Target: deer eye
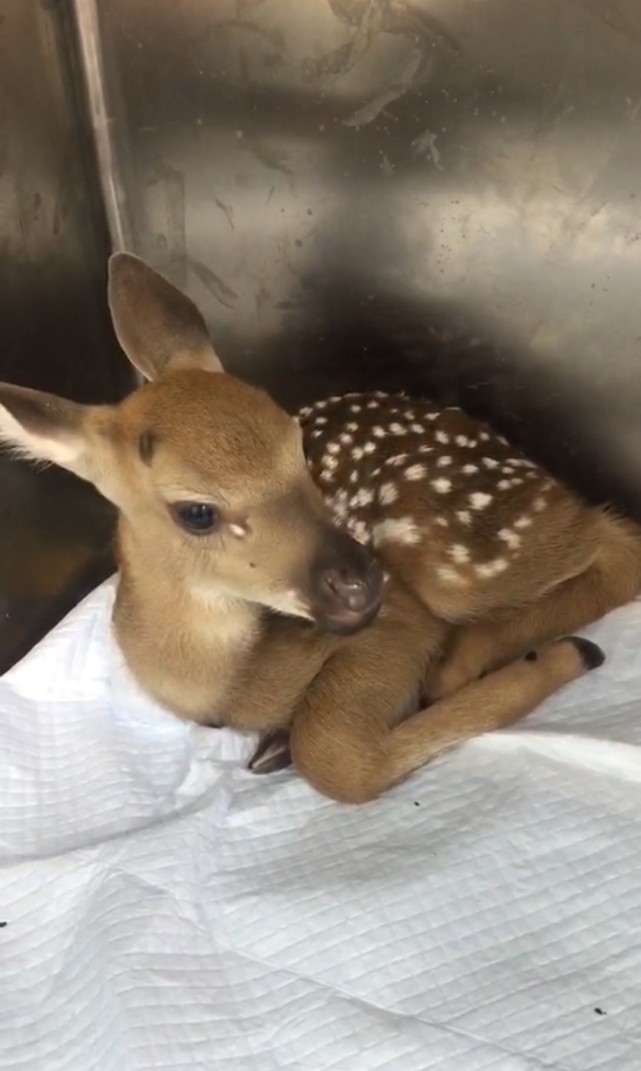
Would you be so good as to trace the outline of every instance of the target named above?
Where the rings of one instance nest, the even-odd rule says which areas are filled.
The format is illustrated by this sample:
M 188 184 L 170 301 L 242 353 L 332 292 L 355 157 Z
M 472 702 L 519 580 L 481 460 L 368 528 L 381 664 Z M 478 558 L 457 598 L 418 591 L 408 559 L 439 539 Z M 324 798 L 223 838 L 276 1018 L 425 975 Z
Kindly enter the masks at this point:
M 176 521 L 186 532 L 196 535 L 202 535 L 209 534 L 218 526 L 219 514 L 215 506 L 207 503 L 189 502 L 179 502 L 171 505 L 171 511 Z

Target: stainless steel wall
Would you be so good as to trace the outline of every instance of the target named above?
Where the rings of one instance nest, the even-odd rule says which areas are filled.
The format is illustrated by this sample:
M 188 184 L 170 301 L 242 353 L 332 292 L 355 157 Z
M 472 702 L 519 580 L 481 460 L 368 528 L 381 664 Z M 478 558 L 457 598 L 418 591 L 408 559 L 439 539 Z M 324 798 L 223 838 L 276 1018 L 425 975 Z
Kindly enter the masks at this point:
M 202 306 L 229 368 L 271 388 L 289 406 L 323 392 L 361 385 L 425 390 L 490 417 L 576 488 L 641 513 L 641 5 L 638 0 L 2 0 L 0 13 L 0 376 L 90 400 L 117 398 L 130 385 L 105 308 L 105 263 L 110 246 L 132 247 L 186 288 Z M 107 566 L 112 514 L 90 489 L 58 472 L 37 473 L 4 457 L 0 461 L 0 668 L 12 659 Z
M 94 165 L 91 128 L 86 119 L 69 5 L 22 0 L 2 0 L 0 7 L 0 379 L 61 392 L 79 400 L 96 401 L 114 399 L 126 391 L 130 378 L 111 336 L 105 301 L 105 264 L 109 243 Z M 13 661 L 108 568 L 113 513 L 90 487 L 61 472 L 36 470 L 3 454 L 0 458 L 0 671 Z
M 98 17 L 108 121 L 100 129 L 111 145 L 113 169 L 107 184 L 117 219 L 116 239 L 131 246 L 189 290 L 204 309 L 221 352 L 233 369 L 269 386 L 291 404 L 321 389 L 356 383 L 422 386 L 490 414 L 558 472 L 584 488 L 641 507 L 641 217 L 641 4 L 636 0 L 180 0 L 75 0 L 80 16 Z

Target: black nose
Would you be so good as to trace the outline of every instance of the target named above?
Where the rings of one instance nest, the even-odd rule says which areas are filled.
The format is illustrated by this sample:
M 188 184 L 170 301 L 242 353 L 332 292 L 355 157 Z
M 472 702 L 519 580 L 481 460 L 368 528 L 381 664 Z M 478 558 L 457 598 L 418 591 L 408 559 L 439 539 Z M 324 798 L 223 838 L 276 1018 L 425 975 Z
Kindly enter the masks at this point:
M 381 565 L 369 550 L 343 533 L 333 538 L 331 554 L 326 553 L 316 572 L 315 592 L 312 601 L 312 611 L 317 625 L 329 632 L 345 634 L 355 632 L 369 624 L 376 616 L 380 607 L 383 581 L 383 571 Z
M 369 608 L 372 598 L 372 585 L 377 583 L 378 565 L 373 559 L 363 575 L 356 574 L 348 568 L 331 568 L 324 574 L 323 582 L 330 593 L 348 612 L 361 613 Z

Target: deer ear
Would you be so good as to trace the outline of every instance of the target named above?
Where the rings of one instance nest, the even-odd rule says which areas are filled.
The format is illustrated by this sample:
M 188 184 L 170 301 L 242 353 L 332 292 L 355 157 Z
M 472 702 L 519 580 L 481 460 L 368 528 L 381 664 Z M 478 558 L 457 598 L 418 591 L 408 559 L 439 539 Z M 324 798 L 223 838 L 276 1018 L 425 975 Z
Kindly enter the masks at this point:
M 199 367 L 214 372 L 223 372 L 223 367 L 213 348 L 203 317 L 193 302 L 184 294 L 139 258 L 129 253 L 119 252 L 110 256 L 108 270 L 108 300 L 115 332 L 121 346 L 131 362 L 144 377 L 151 380 L 174 367 Z
M 51 394 L 0 383 L 0 443 L 6 444 L 19 456 L 46 463 L 55 463 L 88 480 L 87 438 L 85 432 L 88 408 Z

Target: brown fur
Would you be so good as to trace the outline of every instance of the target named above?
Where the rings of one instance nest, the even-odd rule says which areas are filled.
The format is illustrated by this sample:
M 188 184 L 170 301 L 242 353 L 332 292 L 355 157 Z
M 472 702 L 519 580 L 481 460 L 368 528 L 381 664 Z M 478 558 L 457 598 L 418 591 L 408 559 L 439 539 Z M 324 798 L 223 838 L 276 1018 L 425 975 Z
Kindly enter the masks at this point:
M 117 335 L 136 368 L 150 381 L 117 407 L 84 407 L 32 391 L 0 385 L 0 436 L 25 456 L 62 465 L 91 482 L 118 507 L 120 576 L 114 618 L 116 634 L 131 670 L 145 689 L 178 715 L 200 722 L 280 734 L 275 752 L 285 747 L 290 728 L 293 762 L 314 786 L 334 798 L 354 802 L 369 800 L 447 749 L 479 733 L 502 727 L 527 714 L 544 698 L 600 662 L 597 648 L 560 637 L 634 597 L 641 588 L 641 535 L 637 526 L 585 505 L 492 432 L 457 411 L 398 396 L 368 394 L 323 400 L 293 421 L 266 395 L 222 373 L 197 310 L 188 299 L 135 258 L 120 253 L 110 265 L 110 302 Z M 205 535 L 184 530 L 183 504 L 216 506 L 215 526 Z M 512 661 L 528 650 L 545 644 L 534 661 Z M 387 571 L 380 612 L 371 626 L 382 593 L 379 559 Z M 436 702 L 427 710 L 418 709 L 425 688 Z

